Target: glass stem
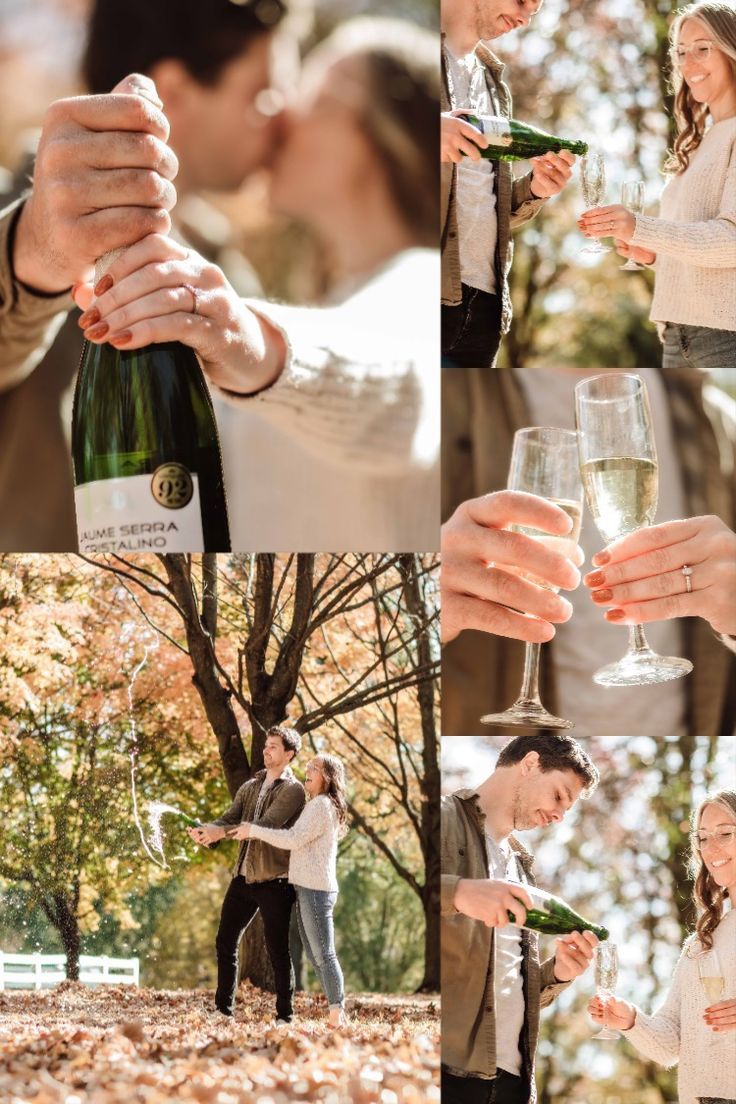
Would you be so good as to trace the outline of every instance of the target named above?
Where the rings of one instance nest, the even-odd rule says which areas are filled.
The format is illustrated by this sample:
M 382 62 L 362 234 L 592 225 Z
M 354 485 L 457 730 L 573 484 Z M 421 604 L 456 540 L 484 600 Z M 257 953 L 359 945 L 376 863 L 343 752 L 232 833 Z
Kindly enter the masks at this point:
M 629 652 L 649 652 L 650 648 L 644 634 L 644 630 L 642 625 L 629 626 Z
M 526 642 L 522 687 L 520 694 L 520 701 L 535 703 L 541 707 L 541 702 L 539 694 L 539 676 L 540 644 Z

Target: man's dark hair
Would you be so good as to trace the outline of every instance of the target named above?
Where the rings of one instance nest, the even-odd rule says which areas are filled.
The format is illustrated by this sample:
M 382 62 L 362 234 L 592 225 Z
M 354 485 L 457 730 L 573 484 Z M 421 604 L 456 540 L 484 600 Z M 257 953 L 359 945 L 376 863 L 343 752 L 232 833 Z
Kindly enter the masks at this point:
M 165 59 L 179 60 L 192 76 L 203 85 L 215 85 L 225 66 L 241 54 L 253 39 L 276 26 L 286 13 L 285 0 L 95 0 L 90 17 L 87 45 L 82 65 L 82 74 L 90 94 L 108 93 L 125 76 L 133 72 L 147 74 L 156 63 Z
M 540 733 L 529 736 L 518 736 L 511 739 L 502 749 L 497 760 L 497 766 L 504 767 L 520 762 L 530 751 L 538 752 L 541 772 L 548 772 L 553 770 L 572 771 L 584 781 L 584 788 L 581 792 L 581 798 L 588 798 L 598 785 L 600 778 L 598 770 L 588 755 L 574 738 L 564 733 Z
M 266 732 L 266 739 L 270 737 L 276 737 L 280 739 L 285 751 L 292 751 L 295 757 L 301 749 L 302 739 L 300 733 L 295 729 L 282 726 L 273 726 Z

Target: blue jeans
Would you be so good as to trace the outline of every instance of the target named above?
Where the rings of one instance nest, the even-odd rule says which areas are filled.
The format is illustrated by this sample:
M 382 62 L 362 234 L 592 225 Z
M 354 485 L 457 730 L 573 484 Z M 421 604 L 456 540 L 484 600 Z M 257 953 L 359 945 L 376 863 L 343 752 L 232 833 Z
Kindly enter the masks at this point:
M 667 323 L 665 329 L 664 337 L 663 368 L 666 369 L 690 366 L 706 372 L 736 365 L 736 332 L 733 331 Z
M 335 951 L 333 913 L 333 909 L 337 896 L 336 892 L 317 890 L 296 886 L 297 902 L 297 917 L 300 934 L 307 955 L 316 972 L 326 996 L 330 1007 L 341 1007 L 344 1002 L 343 974 Z

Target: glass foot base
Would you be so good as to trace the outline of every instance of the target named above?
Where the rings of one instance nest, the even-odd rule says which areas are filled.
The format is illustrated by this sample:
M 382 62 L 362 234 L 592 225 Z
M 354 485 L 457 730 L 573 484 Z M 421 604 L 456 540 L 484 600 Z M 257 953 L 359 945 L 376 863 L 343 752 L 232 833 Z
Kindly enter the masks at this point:
M 593 679 L 597 684 L 610 687 L 634 685 L 648 685 L 661 683 L 681 677 L 691 672 L 694 667 L 690 661 L 682 658 L 661 656 L 651 650 L 647 649 L 629 653 L 620 660 L 601 668 L 593 674 Z
M 612 252 L 611 247 L 599 244 L 597 245 L 590 245 L 581 247 L 578 253 L 587 254 L 602 254 Z
M 605 1027 L 591 1037 L 593 1039 L 616 1039 L 620 1038 L 620 1034 L 617 1032 Z
M 574 728 L 574 723 L 549 713 L 541 704 L 530 701 L 519 701 L 506 711 L 501 713 L 484 715 L 480 719 L 481 723 L 492 725 L 567 729 Z

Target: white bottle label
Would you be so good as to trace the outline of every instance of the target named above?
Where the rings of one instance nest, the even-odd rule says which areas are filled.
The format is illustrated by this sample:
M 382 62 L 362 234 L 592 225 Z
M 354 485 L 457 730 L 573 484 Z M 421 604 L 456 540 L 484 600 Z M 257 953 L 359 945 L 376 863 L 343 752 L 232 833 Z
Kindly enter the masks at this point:
M 490 145 L 507 147 L 511 145 L 513 141 L 509 120 L 501 117 L 483 115 L 481 116 L 476 116 L 480 125 L 478 129 L 487 137 Z
M 158 468 L 154 474 L 99 480 L 75 487 L 75 498 L 79 551 L 83 553 L 104 552 L 202 552 L 204 548 L 198 477 L 179 464 L 166 464 Z

